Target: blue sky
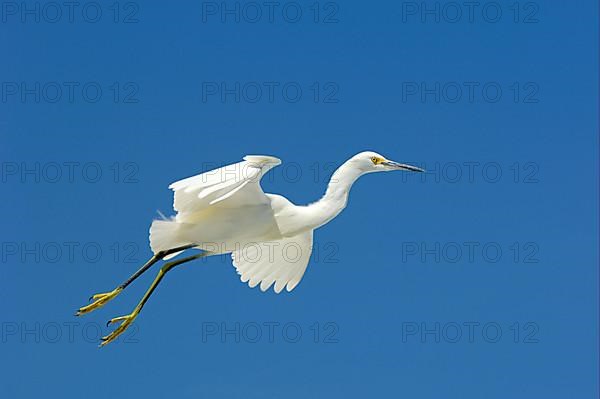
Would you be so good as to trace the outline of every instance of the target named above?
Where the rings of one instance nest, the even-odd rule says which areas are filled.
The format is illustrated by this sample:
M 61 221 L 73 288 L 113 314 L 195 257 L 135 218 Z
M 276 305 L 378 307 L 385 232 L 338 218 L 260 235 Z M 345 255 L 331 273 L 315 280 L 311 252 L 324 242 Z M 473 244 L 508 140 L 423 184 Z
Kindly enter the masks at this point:
M 598 396 L 598 8 L 591 0 L 572 5 L 553 2 L 487 2 L 474 9 L 451 2 L 284 2 L 271 11 L 264 3 L 250 3 L 222 2 L 182 2 L 170 7 L 163 2 L 83 3 L 73 10 L 55 2 L 3 2 L 0 41 L 3 56 L 0 131 L 1 186 L 4 194 L 0 286 L 2 396 L 32 398 L 50 394 L 68 398 L 134 394 L 149 397 L 326 397 L 402 396 L 420 398 L 590 398 Z M 263 181 L 264 191 L 284 194 L 296 203 L 312 202 L 323 193 L 332 167 L 366 148 L 429 169 L 426 175 L 380 174 L 363 177 L 352 190 L 349 206 L 337 219 L 316 232 L 314 257 L 302 282 L 291 294 L 262 293 L 241 283 L 226 256 L 187 265 L 168 275 L 127 335 L 102 350 L 97 348 L 98 333 L 106 333 L 105 321 L 130 311 L 152 280 L 152 270 L 104 308 L 79 319 L 72 314 L 91 294 L 113 289 L 150 257 L 146 232 L 158 209 L 170 215 L 172 199 L 167 184 L 209 168 L 238 161 L 245 154 L 272 154 L 285 161 Z

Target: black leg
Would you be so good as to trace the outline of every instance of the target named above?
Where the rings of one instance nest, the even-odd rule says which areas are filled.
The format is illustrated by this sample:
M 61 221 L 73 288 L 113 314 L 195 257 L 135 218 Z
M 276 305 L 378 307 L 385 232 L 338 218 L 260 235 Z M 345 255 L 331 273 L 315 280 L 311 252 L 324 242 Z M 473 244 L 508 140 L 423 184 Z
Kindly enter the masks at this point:
M 192 243 L 184 246 L 179 247 L 163 251 L 157 253 L 126 281 L 111 292 L 96 294 L 91 297 L 89 301 L 95 301 L 88 305 L 80 308 L 78 310 L 75 314 L 77 316 L 90 312 L 103 306 L 108 302 L 113 299 L 130 284 L 152 266 L 165 257 L 169 255 L 195 247 Z
M 103 346 L 113 341 L 129 327 L 139 314 L 141 310 L 161 281 L 168 272 L 177 266 L 205 256 L 209 255 L 208 251 L 198 254 L 167 263 L 163 265 L 155 279 L 141 300 L 131 313 L 127 315 L 114 318 L 109 321 L 107 325 L 114 323 L 121 322 L 121 324 L 110 334 L 102 338 L 100 346 Z
M 187 245 L 163 251 L 160 251 L 157 253 L 145 264 L 126 281 L 118 287 L 122 289 L 126 288 L 130 284 L 136 279 L 140 276 L 157 262 L 161 260 L 165 257 L 172 254 L 189 249 L 193 248 L 195 245 Z

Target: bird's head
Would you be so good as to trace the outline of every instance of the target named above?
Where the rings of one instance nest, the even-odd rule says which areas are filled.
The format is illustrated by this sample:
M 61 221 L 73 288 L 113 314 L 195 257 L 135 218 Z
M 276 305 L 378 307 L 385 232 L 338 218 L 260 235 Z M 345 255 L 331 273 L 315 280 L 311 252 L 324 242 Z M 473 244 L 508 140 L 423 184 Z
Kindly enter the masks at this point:
M 355 168 L 359 168 L 364 173 L 379 172 L 399 170 L 418 172 L 426 172 L 423 169 L 402 163 L 392 161 L 381 155 L 375 152 L 369 151 L 365 151 L 356 155 L 350 160 Z

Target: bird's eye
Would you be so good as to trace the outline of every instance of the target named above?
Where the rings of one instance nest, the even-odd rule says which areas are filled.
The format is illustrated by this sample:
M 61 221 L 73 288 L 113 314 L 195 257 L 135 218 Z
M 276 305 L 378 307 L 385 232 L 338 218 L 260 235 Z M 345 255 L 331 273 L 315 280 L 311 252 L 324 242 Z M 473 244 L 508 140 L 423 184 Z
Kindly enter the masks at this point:
M 375 165 L 378 163 L 378 158 L 376 157 L 372 157 L 371 160 Z

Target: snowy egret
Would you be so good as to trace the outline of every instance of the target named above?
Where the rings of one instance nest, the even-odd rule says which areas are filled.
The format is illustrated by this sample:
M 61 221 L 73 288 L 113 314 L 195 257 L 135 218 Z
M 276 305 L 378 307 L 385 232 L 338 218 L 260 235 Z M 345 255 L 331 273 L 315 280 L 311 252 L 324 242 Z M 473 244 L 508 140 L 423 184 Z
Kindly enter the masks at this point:
M 174 208 L 177 213 L 173 218 L 153 221 L 150 230 L 150 244 L 154 256 L 125 282 L 111 292 L 93 295 L 90 299 L 92 303 L 79 309 L 75 315 L 82 315 L 101 307 L 114 298 L 133 281 L 160 260 L 167 260 L 189 249 L 200 249 L 199 253 L 164 264 L 150 287 L 131 314 L 111 319 L 108 324 L 121 323 L 113 332 L 102 338 L 101 346 L 113 341 L 129 327 L 165 275 L 176 266 L 202 257 L 219 254 L 231 253 L 234 266 L 243 281 L 254 287 L 260 284 L 260 289 L 266 292 L 273 284 L 275 293 L 293 290 L 300 281 L 307 267 L 312 249 L 313 231 L 327 223 L 339 214 L 346 206 L 351 185 L 361 176 L 368 173 L 399 170 L 423 172 L 420 168 L 392 161 L 375 152 L 367 151 L 353 156 L 334 172 L 323 197 L 316 202 L 303 206 L 293 204 L 283 196 L 263 193 L 259 181 L 267 171 L 281 163 L 280 159 L 270 156 L 249 155 L 241 162 L 226 166 L 172 183 L 169 188 L 174 191 Z M 293 254 L 288 250 L 293 246 Z

